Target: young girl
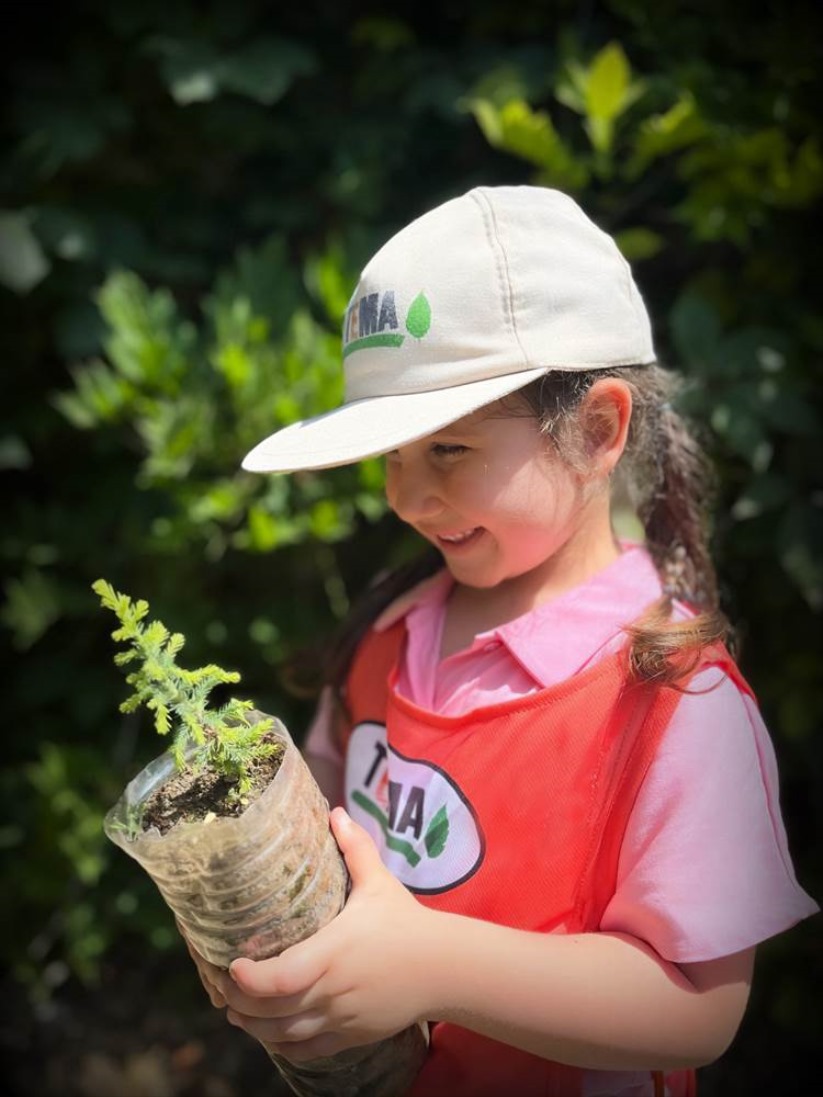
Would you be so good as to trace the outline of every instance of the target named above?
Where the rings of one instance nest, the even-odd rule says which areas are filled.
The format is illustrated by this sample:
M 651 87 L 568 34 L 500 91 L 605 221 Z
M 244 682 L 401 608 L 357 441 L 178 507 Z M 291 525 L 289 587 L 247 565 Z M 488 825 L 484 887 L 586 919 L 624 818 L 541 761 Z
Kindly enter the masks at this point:
M 416 566 L 376 584 L 339 653 L 305 750 L 333 805 L 332 826 L 351 873 L 352 891 L 342 914 L 313 937 L 269 961 L 236 960 L 229 974 L 198 964 L 215 1005 L 229 1005 L 228 1019 L 298 1063 L 380 1039 L 424 1018 L 431 1023 L 431 1051 L 411 1093 L 436 1097 L 692 1093 L 695 1068 L 722 1055 L 738 1028 L 748 997 L 755 945 L 818 910 L 795 880 L 780 816 L 774 754 L 750 689 L 729 654 L 701 517 L 705 493 L 700 454 L 669 402 L 670 379 L 656 366 L 648 317 L 628 267 L 615 245 L 568 197 L 545 188 L 478 188 L 425 214 L 391 239 L 367 265 L 343 326 L 346 403 L 331 413 L 281 430 L 251 451 L 243 466 L 261 473 L 329 467 L 384 453 L 388 504 L 435 549 Z M 610 517 L 617 488 L 644 522 L 644 544 L 617 540 Z

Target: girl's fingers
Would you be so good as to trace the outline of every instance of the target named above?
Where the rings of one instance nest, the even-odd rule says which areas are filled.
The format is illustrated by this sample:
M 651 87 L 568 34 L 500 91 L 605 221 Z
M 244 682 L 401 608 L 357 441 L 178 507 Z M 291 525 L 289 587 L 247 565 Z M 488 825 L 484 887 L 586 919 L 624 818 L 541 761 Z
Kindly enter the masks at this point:
M 247 958 L 240 958 L 233 962 L 229 973 L 207 961 L 186 941 L 186 945 L 211 1004 L 217 1008 L 229 1007 L 238 1014 L 258 1019 L 285 1018 L 297 1014 L 313 1004 L 311 991 L 314 984 L 313 972 L 316 965 L 313 950 L 303 950 L 292 956 L 284 977 L 280 977 L 281 967 L 287 954 L 267 961 L 253 961 Z M 288 992 L 293 985 L 296 992 Z
M 270 1020 L 288 1018 L 312 1008 L 317 1005 L 317 996 L 312 993 L 312 988 L 289 995 L 277 994 L 271 992 L 267 995 L 247 994 L 237 986 L 229 975 L 222 973 L 216 988 L 221 995 L 226 1005 L 234 1012 L 249 1018 L 264 1019 Z
M 331 812 L 330 820 L 335 839 L 344 857 L 354 886 L 366 882 L 373 873 L 382 873 L 386 871 L 377 848 L 369 834 L 357 823 L 352 819 L 342 807 L 337 807 Z
M 210 978 L 214 981 L 219 974 L 221 969 L 210 963 L 196 951 L 185 935 L 181 934 L 190 956 L 201 975 Z
M 201 981 L 212 1005 L 216 1008 L 223 1009 L 227 1004 L 226 1000 L 217 988 L 210 984 L 204 976 L 200 974 Z
M 298 997 L 308 993 L 325 972 L 327 964 L 326 957 L 325 935 L 322 929 L 317 934 L 289 948 L 279 956 L 259 961 L 242 958 L 233 961 L 229 969 L 229 980 L 224 975 L 219 985 L 226 996 L 231 998 L 229 982 L 250 998 L 275 996 L 282 998 Z
M 224 1008 L 227 1004 L 226 1000 L 219 988 L 218 981 L 220 974 L 220 969 L 208 963 L 192 946 L 185 935 L 181 933 L 189 953 L 195 965 L 199 978 L 214 1008 Z
M 226 1006 L 227 1002 L 219 987 L 215 981 L 210 977 L 208 973 L 201 968 L 196 960 L 195 963 L 200 980 L 213 1006 L 217 1008 L 222 1008 Z
M 324 1014 L 317 1010 L 311 1010 L 280 1018 L 261 1018 L 240 1014 L 231 1009 L 227 1013 L 227 1018 L 231 1024 L 241 1028 L 259 1041 L 266 1044 L 291 1044 L 311 1040 L 322 1035 L 327 1022 Z

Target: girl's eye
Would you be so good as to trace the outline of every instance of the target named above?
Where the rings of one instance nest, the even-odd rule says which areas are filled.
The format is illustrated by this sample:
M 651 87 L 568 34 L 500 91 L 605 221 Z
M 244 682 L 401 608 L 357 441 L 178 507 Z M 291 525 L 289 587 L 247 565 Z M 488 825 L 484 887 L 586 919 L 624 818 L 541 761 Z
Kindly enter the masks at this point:
M 457 444 L 434 443 L 431 448 L 434 455 L 442 458 L 446 458 L 459 456 L 467 451 L 467 447 L 463 445 Z

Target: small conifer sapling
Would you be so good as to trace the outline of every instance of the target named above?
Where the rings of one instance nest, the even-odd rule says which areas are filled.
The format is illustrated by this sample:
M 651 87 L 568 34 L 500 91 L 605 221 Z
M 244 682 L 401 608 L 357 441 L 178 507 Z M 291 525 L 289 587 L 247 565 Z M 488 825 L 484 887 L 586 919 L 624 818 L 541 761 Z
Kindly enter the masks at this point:
M 275 722 L 269 717 L 252 722 L 248 715 L 253 709 L 252 702 L 233 698 L 219 708 L 210 708 L 209 695 L 216 686 L 240 681 L 240 675 L 212 664 L 193 670 L 187 670 L 177 665 L 176 659 L 185 642 L 183 634 L 171 633 L 160 620 L 146 621 L 150 605 L 144 600 L 134 601 L 128 596 L 115 590 L 106 580 L 99 579 L 92 586 L 102 605 L 115 613 L 121 626 L 111 634 L 114 640 L 128 646 L 114 656 L 115 664 L 132 668 L 125 679 L 134 691 L 120 706 L 121 712 L 130 713 L 144 705 L 153 712 L 155 728 L 160 735 L 172 735 L 171 750 L 178 770 L 188 767 L 194 772 L 206 766 L 231 785 L 230 798 L 244 805 L 252 786 L 251 771 L 255 765 L 281 751 L 281 746 L 265 739 Z

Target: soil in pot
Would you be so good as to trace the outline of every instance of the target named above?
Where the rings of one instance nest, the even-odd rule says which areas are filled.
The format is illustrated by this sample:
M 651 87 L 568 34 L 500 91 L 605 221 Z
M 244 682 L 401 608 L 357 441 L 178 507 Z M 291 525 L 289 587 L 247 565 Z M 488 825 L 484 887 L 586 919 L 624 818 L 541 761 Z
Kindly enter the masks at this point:
M 177 824 L 209 820 L 215 817 L 240 817 L 248 805 L 259 798 L 277 774 L 283 758 L 283 745 L 272 735 L 266 735 L 262 741 L 276 746 L 276 753 L 251 764 L 248 771 L 252 785 L 244 802 L 233 795 L 234 784 L 208 768 L 196 770 L 186 767 L 169 778 L 148 797 L 142 808 L 142 830 L 149 831 L 153 826 L 163 836 Z

